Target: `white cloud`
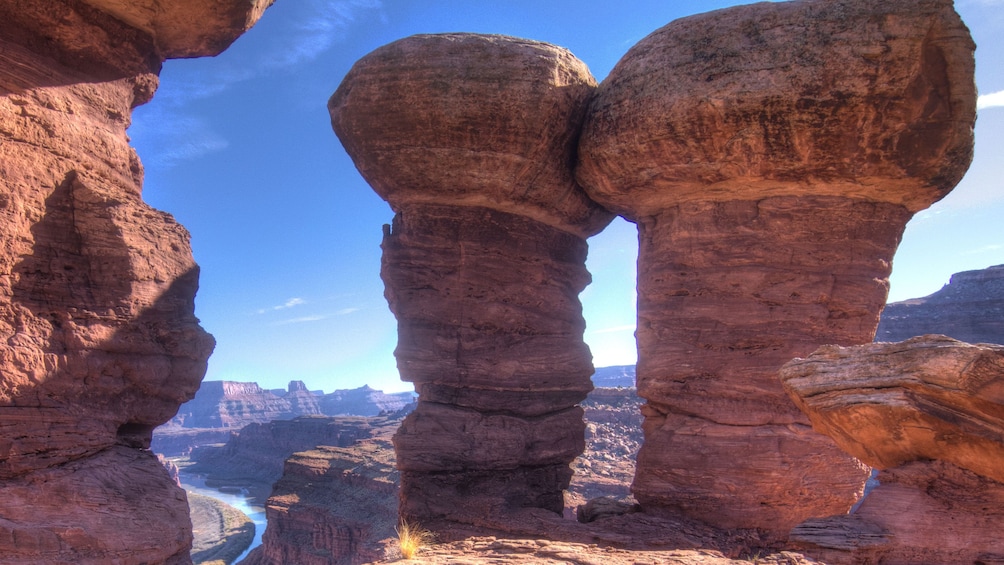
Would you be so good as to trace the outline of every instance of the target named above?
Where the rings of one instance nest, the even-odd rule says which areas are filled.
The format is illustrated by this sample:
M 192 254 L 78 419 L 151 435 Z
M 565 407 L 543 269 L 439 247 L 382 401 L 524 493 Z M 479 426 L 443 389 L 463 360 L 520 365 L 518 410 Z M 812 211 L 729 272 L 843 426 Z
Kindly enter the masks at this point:
M 309 315 L 311 316 L 306 316 L 284 320 L 276 322 L 274 325 L 285 325 L 302 323 L 318 321 L 323 320 L 327 318 L 327 316 L 319 315 Z
M 305 304 L 307 304 L 307 301 L 298 297 L 294 297 L 285 301 L 284 303 L 267 308 L 257 310 L 257 314 L 264 314 L 271 311 L 278 311 Z
M 146 119 L 137 122 L 129 131 L 131 137 L 142 142 L 145 150 L 143 161 L 145 167 L 149 169 L 164 169 L 169 168 L 182 161 L 196 158 L 225 149 L 229 146 L 229 141 L 217 133 L 201 118 L 178 116 L 162 109 L 155 108 L 145 116 Z
M 977 109 L 980 110 L 995 107 L 1000 107 L 1004 106 L 1004 90 L 978 96 Z
M 295 23 L 286 32 L 282 48 L 275 51 L 273 56 L 265 60 L 264 70 L 272 70 L 311 61 L 329 49 L 341 39 L 343 33 L 355 20 L 358 13 L 364 10 L 381 8 L 380 0 L 310 0 L 302 4 L 303 12 Z
M 344 308 L 336 312 L 335 316 L 336 315 L 340 316 L 350 314 L 361 310 L 361 308 L 355 307 L 350 307 L 348 308 Z

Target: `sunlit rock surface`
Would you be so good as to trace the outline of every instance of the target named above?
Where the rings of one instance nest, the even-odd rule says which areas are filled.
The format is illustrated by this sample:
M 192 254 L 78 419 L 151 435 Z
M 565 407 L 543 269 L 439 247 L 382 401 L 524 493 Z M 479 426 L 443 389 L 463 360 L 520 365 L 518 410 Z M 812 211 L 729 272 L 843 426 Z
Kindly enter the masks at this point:
M 147 449 L 153 428 L 172 417 L 180 404 L 192 397 L 204 373 L 213 342 L 193 314 L 199 272 L 190 253 L 187 232 L 168 215 L 149 208 L 141 199 L 142 168 L 125 135 L 132 108 L 149 100 L 157 86 L 157 74 L 165 56 L 215 54 L 249 27 L 269 2 L 190 2 L 193 12 L 176 12 L 174 2 L 97 2 L 46 0 L 0 1 L 0 335 L 0 496 L 5 510 L 0 518 L 0 554 L 4 563 L 188 563 L 191 532 L 185 495 Z M 150 14 L 150 25 L 133 26 L 125 12 Z M 227 18 L 200 17 L 226 12 Z
M 681 19 L 651 34 L 630 50 L 605 79 L 589 109 L 581 138 L 577 177 L 592 199 L 638 224 L 638 392 L 645 400 L 645 438 L 633 490 L 645 509 L 674 509 L 724 527 L 758 527 L 785 537 L 789 528 L 807 517 L 845 512 L 860 494 L 868 470 L 810 428 L 807 421 L 782 390 L 776 371 L 787 361 L 829 342 L 847 345 L 871 342 L 887 293 L 891 260 L 910 216 L 946 195 L 960 179 L 971 160 L 975 111 L 973 41 L 948 0 L 874 2 L 849 0 L 753 4 Z
M 522 507 L 538 507 L 560 513 L 571 472 L 568 465 L 583 449 L 582 409 L 576 406 L 590 390 L 591 356 L 582 339 L 584 325 L 578 295 L 591 279 L 585 269 L 586 237 L 602 229 L 613 216 L 587 198 L 575 183 L 571 170 L 579 126 L 595 82 L 585 65 L 566 50 L 538 42 L 499 36 L 448 34 L 409 37 L 378 49 L 357 62 L 328 103 L 334 129 L 365 179 L 395 210 L 394 224 L 384 231 L 382 275 L 389 304 L 398 319 L 399 339 L 396 354 L 402 379 L 415 383 L 420 402 L 394 438 L 401 475 L 401 513 L 414 519 L 468 521 Z
M 854 515 L 809 520 L 794 529 L 791 539 L 828 563 L 986 563 L 1004 560 L 1004 544 L 999 535 L 1004 518 L 1004 346 L 967 344 L 942 336 L 924 336 L 897 343 L 880 343 L 850 347 L 825 346 L 803 359 L 794 359 L 780 371 L 787 392 L 811 418 L 815 429 L 832 437 L 841 447 L 880 470 L 877 487 L 870 492 Z

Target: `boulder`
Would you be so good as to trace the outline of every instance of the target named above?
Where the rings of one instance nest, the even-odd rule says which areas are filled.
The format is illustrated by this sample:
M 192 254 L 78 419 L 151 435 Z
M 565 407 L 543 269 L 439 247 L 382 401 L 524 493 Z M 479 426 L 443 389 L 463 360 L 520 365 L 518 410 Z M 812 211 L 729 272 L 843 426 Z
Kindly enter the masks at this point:
M 141 197 L 142 167 L 126 136 L 132 108 L 151 99 L 162 60 L 168 56 L 213 55 L 248 28 L 269 2 L 111 2 L 72 0 L 5 0 L 0 3 L 0 269 L 0 483 L 6 510 L 0 526 L 0 552 L 9 563 L 190 563 L 191 526 L 184 494 L 147 449 L 153 428 L 169 419 L 197 390 L 214 344 L 193 314 L 199 271 L 191 256 L 188 233 L 168 215 L 146 206 Z M 156 23 L 137 27 L 125 13 L 142 11 Z M 227 18 L 189 18 L 193 14 L 228 14 Z
M 880 343 L 850 347 L 824 346 L 806 358 L 793 360 L 782 368 L 781 377 L 790 395 L 809 416 L 816 430 L 830 435 L 843 449 L 881 470 L 877 483 L 854 514 L 808 520 L 794 529 L 790 540 L 808 554 L 830 563 L 996 563 L 1004 561 L 1004 544 L 998 535 L 1004 524 L 1004 426 L 1004 346 L 967 344 L 942 336 L 922 336 L 899 343 Z
M 396 213 L 392 226 L 384 228 L 382 275 L 388 301 L 398 320 L 397 360 L 402 379 L 415 383 L 419 403 L 394 438 L 401 478 L 401 515 L 430 526 L 434 520 L 463 521 L 523 507 L 544 508 L 560 514 L 571 471 L 568 466 L 583 449 L 582 411 L 575 406 L 591 389 L 591 355 L 582 340 L 584 325 L 578 295 L 591 278 L 585 269 L 586 237 L 600 231 L 613 216 L 586 197 L 574 181 L 571 168 L 580 124 L 595 83 L 584 64 L 562 48 L 522 39 L 470 34 L 416 35 L 377 49 L 357 62 L 329 101 L 333 128 L 362 175 Z
M 785 362 L 827 343 L 848 345 L 871 342 L 887 295 L 892 258 L 908 219 L 952 190 L 971 162 L 975 111 L 973 42 L 949 0 L 760 2 L 677 20 L 645 38 L 624 56 L 598 88 L 583 125 L 576 177 L 592 199 L 638 224 L 638 393 L 646 400 L 643 444 L 633 490 L 645 510 L 677 510 L 720 526 L 761 528 L 783 538 L 792 526 L 811 516 L 846 512 L 860 495 L 869 470 L 817 433 L 783 391 L 776 372 Z
M 833 438 L 841 448 L 873 467 L 887 470 L 918 459 L 946 461 L 980 475 L 1004 483 L 1004 346 L 986 344 L 972 345 L 932 334 L 897 343 L 878 343 L 854 347 L 824 346 L 805 358 L 791 361 L 779 373 L 790 396 L 809 417 L 815 429 Z

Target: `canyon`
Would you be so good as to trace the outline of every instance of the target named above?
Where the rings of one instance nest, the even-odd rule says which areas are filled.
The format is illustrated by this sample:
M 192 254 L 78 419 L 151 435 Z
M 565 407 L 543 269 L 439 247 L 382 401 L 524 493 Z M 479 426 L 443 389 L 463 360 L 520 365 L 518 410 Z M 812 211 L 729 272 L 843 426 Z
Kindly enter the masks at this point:
M 560 513 L 560 493 L 568 484 L 567 464 L 583 450 L 581 412 L 574 407 L 588 389 L 589 359 L 577 296 L 586 281 L 583 240 L 610 221 L 606 208 L 639 226 L 637 391 L 644 400 L 643 440 L 632 490 L 646 514 L 675 513 L 726 529 L 758 530 L 779 542 L 808 517 L 845 513 L 861 497 L 870 469 L 813 429 L 809 420 L 786 395 L 776 374 L 783 364 L 827 344 L 852 345 L 872 342 L 886 298 L 891 262 L 908 219 L 954 189 L 972 159 L 976 93 L 972 85 L 974 43 L 949 1 L 899 1 L 876 4 L 864 1 L 775 3 L 736 7 L 674 21 L 633 46 L 599 86 L 580 62 L 562 48 L 511 38 L 470 34 L 419 35 L 399 40 L 362 57 L 328 101 L 332 127 L 363 177 L 397 214 L 385 231 L 382 274 L 389 304 L 399 323 L 397 358 L 403 379 L 415 382 L 419 405 L 395 436 L 402 491 L 401 516 L 427 523 L 471 524 L 536 508 Z
M 414 394 L 409 392 L 387 394 L 366 386 L 355 389 L 336 390 L 326 394 L 321 391 L 309 391 L 303 382 L 295 380 L 289 383 L 286 389 L 264 390 L 257 383 L 232 381 L 204 381 L 193 399 L 183 404 L 173 418 L 154 431 L 151 447 L 153 451 L 168 456 L 188 455 L 197 446 L 218 443 L 226 443 L 234 432 L 252 424 L 292 419 L 301 416 L 341 415 L 374 416 L 384 413 L 400 411 L 413 402 Z
M 397 368 L 419 395 L 408 415 L 359 417 L 340 427 L 316 416 L 244 426 L 226 447 L 192 454 L 260 483 L 280 473 L 273 451 L 291 450 L 268 506 L 277 527 L 249 563 L 377 559 L 398 516 L 437 530 L 442 550 L 528 555 L 549 559 L 578 551 L 583 561 L 652 560 L 718 563 L 767 555 L 762 562 L 913 562 L 929 553 L 936 560 L 1000 561 L 1001 492 L 1001 348 L 930 336 L 895 344 L 871 344 L 887 294 L 892 258 L 908 219 L 951 191 L 972 159 L 975 104 L 972 40 L 949 0 L 807 1 L 735 7 L 671 22 L 633 47 L 600 85 L 569 51 L 546 43 L 501 36 L 458 33 L 404 37 L 359 59 L 328 102 L 332 127 L 363 177 L 396 214 L 384 229 L 382 271 L 388 303 L 398 322 Z M 0 263 L 0 497 L 0 553 L 10 563 L 191 563 L 192 530 L 185 495 L 150 451 L 153 429 L 176 416 L 175 429 L 200 423 L 236 428 L 258 411 L 270 418 L 324 410 L 325 401 L 296 383 L 280 395 L 236 382 L 207 385 L 208 408 L 177 408 L 195 397 L 215 343 L 193 315 L 198 275 L 184 227 L 141 201 L 142 167 L 125 136 L 132 108 L 152 98 L 163 59 L 217 54 L 258 20 L 272 1 L 19 0 L 0 2 Z M 579 294 L 589 282 L 586 242 L 617 214 L 639 226 L 637 399 L 594 387 Z M 564 518 L 573 468 L 607 477 L 579 497 L 622 497 L 625 473 L 633 475 L 633 501 L 583 505 L 584 524 Z M 378 528 L 337 506 L 358 491 Z M 870 465 L 880 469 L 880 483 L 853 517 L 846 514 L 863 493 Z M 952 286 L 924 303 L 967 299 Z M 996 284 L 997 278 L 965 273 L 955 283 Z M 934 546 L 939 527 L 950 521 L 950 542 Z M 618 465 L 638 448 L 636 468 Z M 923 519 L 905 524 L 908 507 Z

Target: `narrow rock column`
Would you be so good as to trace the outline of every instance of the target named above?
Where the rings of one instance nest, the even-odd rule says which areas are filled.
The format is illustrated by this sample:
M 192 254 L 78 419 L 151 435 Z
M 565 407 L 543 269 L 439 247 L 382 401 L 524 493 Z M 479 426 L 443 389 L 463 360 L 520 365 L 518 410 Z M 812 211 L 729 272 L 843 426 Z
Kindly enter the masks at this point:
M 732 8 L 675 21 L 641 41 L 613 69 L 591 104 L 581 140 L 577 178 L 593 199 L 638 224 L 638 390 L 645 400 L 645 436 L 633 489 L 646 509 L 674 509 L 723 527 L 756 527 L 784 537 L 793 525 L 810 516 L 845 512 L 860 495 L 868 470 L 818 433 L 784 394 L 776 373 L 785 362 L 827 343 L 854 344 L 871 342 L 887 293 L 891 261 L 909 217 L 951 191 L 971 161 L 975 101 L 972 40 L 948 0 L 875 2 L 852 0 L 760 4 Z
M 561 512 L 572 460 L 584 449 L 582 411 L 577 405 L 591 389 L 591 355 L 582 340 L 584 325 L 578 295 L 591 279 L 585 268 L 586 238 L 602 229 L 613 216 L 587 198 L 573 180 L 571 166 L 582 117 L 595 84 L 586 66 L 565 50 L 542 43 L 500 36 L 453 34 L 409 37 L 378 49 L 357 62 L 329 102 L 333 127 L 363 176 L 397 213 L 385 236 L 382 274 L 387 299 L 399 322 L 398 365 L 403 380 L 415 382 L 419 404 L 395 436 L 403 516 L 426 523 L 438 519 L 473 522 L 525 506 Z
M 191 256 L 188 233 L 167 214 L 152 209 L 141 200 L 142 167 L 126 136 L 131 110 L 153 96 L 161 63 L 166 57 L 216 54 L 249 27 L 269 2 L 225 1 L 0 0 L 0 501 L 0 561 L 7 563 L 191 564 L 192 528 L 185 494 L 149 450 L 152 430 L 172 417 L 181 403 L 192 398 L 204 374 L 214 341 L 199 325 L 193 311 L 199 271 Z

